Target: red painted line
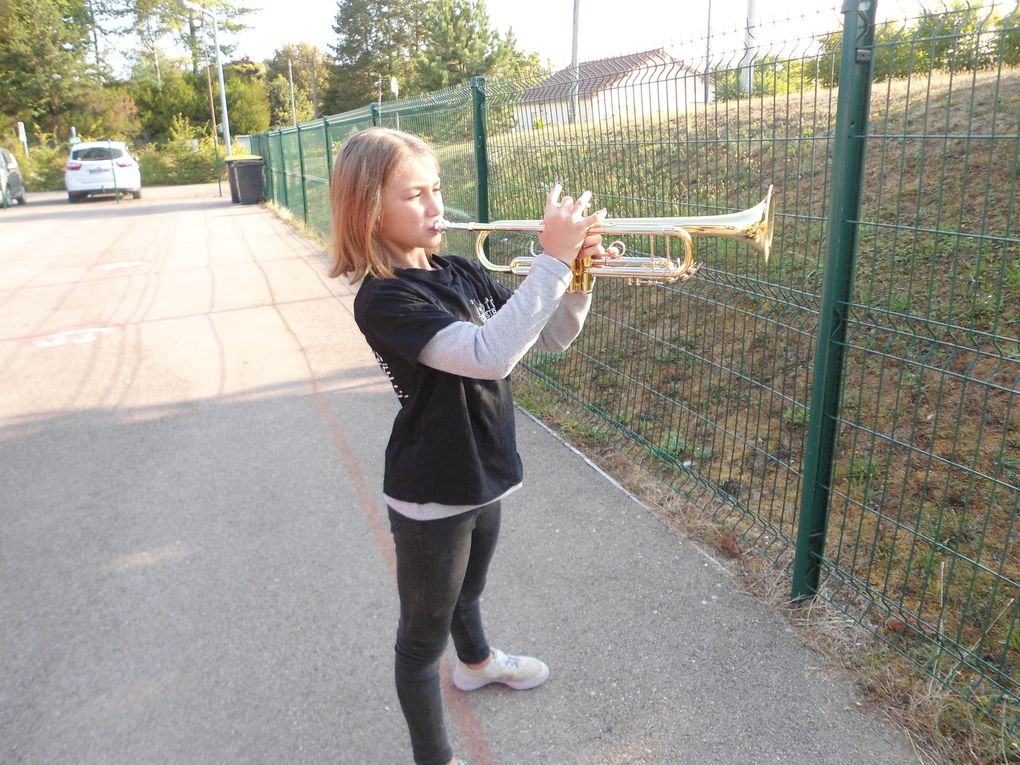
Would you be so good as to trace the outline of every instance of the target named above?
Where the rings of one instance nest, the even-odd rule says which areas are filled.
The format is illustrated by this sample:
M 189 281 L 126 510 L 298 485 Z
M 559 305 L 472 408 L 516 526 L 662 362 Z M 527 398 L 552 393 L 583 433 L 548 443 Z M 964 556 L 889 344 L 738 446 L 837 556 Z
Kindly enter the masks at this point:
M 272 303 L 284 326 L 300 350 L 305 361 L 309 384 L 348 474 L 355 488 L 364 518 L 392 577 L 396 579 L 396 563 L 393 543 L 375 508 L 376 502 L 374 493 L 370 490 L 354 454 L 339 422 L 320 388 L 306 349 L 303 345 L 278 306 L 269 280 L 260 264 L 256 263 L 263 274 Z M 441 686 L 446 704 L 461 735 L 471 765 L 498 765 L 496 760 L 487 742 L 484 731 L 473 712 L 464 692 L 458 690 L 452 685 L 451 670 L 445 661 L 441 663 Z
M 310 382 L 318 403 L 345 467 L 355 487 L 364 517 L 394 579 L 396 575 L 396 562 L 392 540 L 375 509 L 375 500 L 367 484 L 343 431 L 327 401 L 320 391 L 316 380 L 312 375 Z M 464 692 L 455 689 L 452 683 L 451 672 L 447 662 L 441 664 L 441 685 L 447 706 L 461 734 L 471 765 L 496 765 L 496 761 L 487 742 L 484 732 L 473 711 Z
M 363 516 L 392 576 L 396 579 L 396 562 L 393 542 L 388 531 L 384 527 L 379 515 L 375 510 L 374 494 L 370 491 L 347 439 L 332 409 L 320 390 L 314 374 L 310 372 L 310 384 L 320 410 L 326 422 L 342 461 L 355 488 Z

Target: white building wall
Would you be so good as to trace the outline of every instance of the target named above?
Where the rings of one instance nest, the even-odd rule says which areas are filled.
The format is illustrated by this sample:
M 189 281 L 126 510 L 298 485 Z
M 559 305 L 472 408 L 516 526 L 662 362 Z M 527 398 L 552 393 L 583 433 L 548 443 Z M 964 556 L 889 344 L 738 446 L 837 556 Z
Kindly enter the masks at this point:
M 704 77 L 691 74 L 680 75 L 672 64 L 637 70 L 612 86 L 590 96 L 578 98 L 578 118 L 583 121 L 629 120 L 662 112 L 683 112 L 695 104 L 705 102 Z M 531 130 L 541 121 L 545 126 L 570 123 L 570 98 L 549 101 L 517 104 L 513 108 L 516 130 Z M 709 85 L 709 101 L 714 100 L 714 86 Z

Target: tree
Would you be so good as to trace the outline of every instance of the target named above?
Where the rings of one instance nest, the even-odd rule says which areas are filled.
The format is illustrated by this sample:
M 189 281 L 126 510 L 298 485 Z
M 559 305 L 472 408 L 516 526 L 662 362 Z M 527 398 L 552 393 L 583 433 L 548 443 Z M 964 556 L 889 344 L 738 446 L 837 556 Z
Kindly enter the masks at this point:
M 510 28 L 503 37 L 498 39 L 488 68 L 484 73 L 486 77 L 511 79 L 522 78 L 526 79 L 549 73 L 549 68 L 541 63 L 539 53 L 521 51 L 517 46 L 517 39 Z
M 429 15 L 427 44 L 414 61 L 419 86 L 426 91 L 437 90 L 462 83 L 477 75 L 492 77 L 516 77 L 533 75 L 542 69 L 537 54 L 525 54 L 518 50 L 511 30 L 502 38 L 491 28 L 483 0 L 441 0 L 432 4 Z
M 428 3 L 424 0 L 339 0 L 334 30 L 338 36 L 336 46 L 330 46 L 333 60 L 323 101 L 325 111 L 338 112 L 360 107 L 377 98 L 380 84 L 391 76 L 397 77 L 403 93 L 410 94 L 422 91 L 416 82 L 413 60 L 424 44 Z
M 772 55 L 766 55 L 755 59 L 752 65 L 752 95 L 761 96 L 803 91 L 805 82 L 810 82 L 814 77 L 817 70 L 800 59 L 789 59 Z M 743 78 L 747 68 L 728 68 L 718 69 L 713 73 L 715 84 L 715 98 L 720 101 L 747 96 Z
M 291 107 L 291 93 L 289 80 L 282 75 L 278 75 L 266 85 L 269 108 L 270 122 L 270 129 L 293 125 L 293 117 Z M 297 88 L 295 83 L 294 97 L 296 114 L 298 122 L 308 121 L 314 119 L 312 105 L 302 91 Z
M 269 101 L 264 80 L 260 75 L 252 76 L 237 73 L 232 68 L 226 72 L 226 88 L 231 134 L 236 135 L 252 134 L 264 132 L 269 129 L 270 121 Z
M 409 96 L 462 83 L 476 75 L 495 77 L 529 76 L 543 71 L 537 54 L 521 52 L 511 31 L 501 36 L 492 30 L 483 0 L 444 0 L 428 3 L 419 0 L 403 3 L 393 3 L 382 0 L 341 0 L 334 29 L 338 35 L 337 45 L 332 46 L 333 62 L 323 111 L 344 111 L 363 106 L 381 96 L 381 89 L 392 75 L 398 79 L 401 96 Z
M 171 126 L 178 114 L 198 125 L 209 121 L 208 101 L 204 76 L 197 76 L 176 66 L 164 66 L 161 82 L 151 78 L 136 78 L 133 92 L 140 116 L 140 136 L 152 141 L 164 141 L 169 135 Z
M 95 87 L 87 61 L 88 37 L 84 6 L 80 0 L 20 0 L 0 3 L 0 69 L 0 111 L 10 122 L 10 128 L 19 120 L 47 132 L 68 132 L 62 116 L 84 100 L 87 90 Z
M 69 123 L 75 125 L 79 136 L 120 140 L 131 140 L 138 136 L 140 129 L 139 111 L 128 84 L 112 82 L 92 90 L 88 99 L 66 115 Z
M 319 90 L 328 72 L 329 63 L 325 52 L 308 43 L 301 42 L 285 44 L 274 52 L 274 56 L 265 62 L 267 81 L 271 86 L 279 75 L 288 80 L 288 61 L 291 62 L 295 91 L 310 100 L 313 107 L 313 118 L 318 115 Z
M 1008 66 L 1020 66 L 1020 4 L 1018 4 L 1011 13 L 1004 18 L 1000 27 L 1000 33 L 998 43 L 1002 52 L 1003 63 Z
M 429 15 L 430 34 L 427 47 L 416 57 L 415 66 L 422 87 L 428 92 L 466 82 L 471 76 L 485 74 L 489 57 L 493 52 L 497 38 L 489 27 L 488 19 L 482 0 L 440 0 L 432 4 Z
M 118 27 L 119 20 L 130 13 L 130 0 L 82 0 L 84 12 L 84 20 L 87 26 L 93 59 L 93 71 L 97 82 L 102 83 L 108 79 L 111 70 L 104 55 L 106 45 L 101 47 L 101 41 L 111 36 L 119 36 L 125 31 Z
M 880 81 L 938 70 L 979 70 L 1004 64 L 1013 65 L 1020 63 L 1020 31 L 1016 28 L 1020 17 L 1020 8 L 1016 8 L 1004 18 L 997 13 L 994 6 L 976 6 L 964 0 L 954 0 L 951 6 L 938 12 L 924 12 L 909 25 L 897 19 L 876 25 L 875 36 L 876 57 L 873 66 L 873 80 Z M 842 31 L 836 31 L 820 36 L 821 49 L 814 60 L 805 64 L 805 74 L 830 87 L 838 85 L 842 39 Z

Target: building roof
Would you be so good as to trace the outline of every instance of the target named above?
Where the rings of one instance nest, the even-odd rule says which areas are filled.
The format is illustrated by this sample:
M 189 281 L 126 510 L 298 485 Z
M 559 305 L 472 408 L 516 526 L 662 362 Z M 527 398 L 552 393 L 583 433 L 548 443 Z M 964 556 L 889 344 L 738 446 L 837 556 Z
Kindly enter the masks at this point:
M 580 98 L 589 96 L 609 88 L 622 79 L 646 69 L 650 70 L 665 66 L 674 68 L 679 72 L 701 74 L 700 72 L 670 54 L 663 47 L 642 52 L 581 63 L 578 65 L 577 94 Z M 522 101 L 527 102 L 557 100 L 571 96 L 571 85 L 574 80 L 572 67 L 567 66 L 525 91 Z

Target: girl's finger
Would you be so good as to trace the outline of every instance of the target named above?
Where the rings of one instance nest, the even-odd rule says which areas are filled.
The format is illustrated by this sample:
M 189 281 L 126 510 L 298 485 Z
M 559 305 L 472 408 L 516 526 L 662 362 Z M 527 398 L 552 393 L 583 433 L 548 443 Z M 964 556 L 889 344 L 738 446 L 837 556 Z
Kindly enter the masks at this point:
M 605 218 L 608 210 L 604 208 L 595 213 L 584 218 L 582 222 L 589 227 L 600 224 Z
M 561 204 L 562 207 L 569 207 L 574 205 L 574 200 L 570 195 L 563 197 Z
M 580 210 L 584 210 L 589 204 L 592 196 L 592 192 L 585 190 L 578 198 L 576 204 Z
M 557 205 L 557 201 L 562 190 L 561 184 L 557 182 L 551 188 L 547 196 L 546 205 L 547 210 L 553 209 Z

